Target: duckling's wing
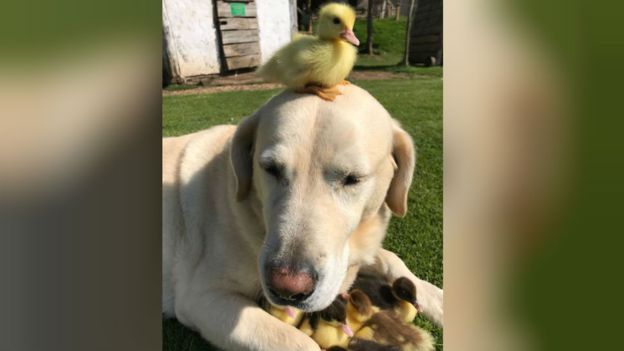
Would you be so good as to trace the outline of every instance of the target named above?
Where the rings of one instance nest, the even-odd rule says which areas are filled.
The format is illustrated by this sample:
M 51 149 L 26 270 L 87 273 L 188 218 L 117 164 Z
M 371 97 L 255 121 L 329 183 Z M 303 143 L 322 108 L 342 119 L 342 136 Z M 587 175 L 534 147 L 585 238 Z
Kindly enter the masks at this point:
M 255 73 L 260 77 L 267 82 L 275 82 L 279 81 L 278 73 L 279 69 L 279 59 L 276 54 L 272 57 L 265 63 L 258 68 Z
M 319 55 L 318 48 L 321 44 L 319 39 L 313 36 L 303 35 L 295 41 L 291 42 L 288 46 L 284 47 L 284 50 L 280 56 L 281 60 L 279 64 L 280 68 L 279 73 L 281 77 L 280 81 L 292 88 L 301 88 L 309 82 L 309 78 L 311 74 L 318 65 L 317 62 L 320 60 L 327 60 Z
M 401 351 L 401 347 L 397 345 L 385 345 L 381 343 L 378 343 L 372 340 L 367 340 L 359 338 L 353 338 L 349 344 L 349 351 Z
M 320 39 L 314 36 L 306 35 L 299 35 L 295 40 L 278 50 L 269 61 L 257 70 L 257 74 L 262 77 L 267 81 L 279 82 L 291 88 L 302 88 L 313 80 L 318 83 L 324 81 L 323 77 L 328 65 L 332 66 L 332 50 L 331 45 Z

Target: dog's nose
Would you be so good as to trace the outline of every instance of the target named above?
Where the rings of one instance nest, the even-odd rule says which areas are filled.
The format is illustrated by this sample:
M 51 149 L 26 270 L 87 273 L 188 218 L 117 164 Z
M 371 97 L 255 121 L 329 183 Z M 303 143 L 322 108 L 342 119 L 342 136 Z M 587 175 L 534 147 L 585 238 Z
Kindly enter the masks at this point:
M 315 273 L 310 269 L 296 270 L 286 266 L 270 266 L 269 288 L 273 294 L 283 299 L 295 302 L 300 302 L 312 294 L 315 288 L 317 278 Z

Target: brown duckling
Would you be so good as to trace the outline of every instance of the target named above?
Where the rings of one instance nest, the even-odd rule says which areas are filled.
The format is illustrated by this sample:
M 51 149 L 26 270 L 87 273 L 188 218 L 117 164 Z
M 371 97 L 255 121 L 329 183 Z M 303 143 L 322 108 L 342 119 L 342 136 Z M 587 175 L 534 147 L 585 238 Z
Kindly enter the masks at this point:
M 371 301 L 365 293 L 358 289 L 353 289 L 348 296 L 346 311 L 347 315 L 347 323 L 355 333 L 373 316 L 373 314 L 380 310 L 374 307 Z
M 353 351 L 376 350 L 424 351 L 430 351 L 434 350 L 434 341 L 432 336 L 427 332 L 417 327 L 412 324 L 406 323 L 396 314 L 392 311 L 386 310 L 377 313 L 373 315 L 355 335 L 349 343 L 348 350 Z
M 409 323 L 414 320 L 418 311 L 418 305 L 416 299 L 416 288 L 412 281 L 405 277 L 398 278 L 391 285 L 387 283 L 379 276 L 366 273 L 360 273 L 354 283 L 353 288 L 363 291 L 370 299 L 374 307 L 383 310 L 392 310 L 400 316 L 402 320 Z

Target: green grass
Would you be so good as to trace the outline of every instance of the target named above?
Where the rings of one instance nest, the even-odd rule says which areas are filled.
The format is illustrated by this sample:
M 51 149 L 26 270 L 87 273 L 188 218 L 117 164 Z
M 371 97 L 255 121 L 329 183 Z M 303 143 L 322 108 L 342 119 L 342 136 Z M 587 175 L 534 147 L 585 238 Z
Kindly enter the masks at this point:
M 174 96 L 163 96 L 163 136 L 168 136 L 184 134 L 203 129 L 219 124 L 236 124 L 243 117 L 249 115 L 279 90 L 258 90 L 254 91 L 226 92 L 210 94 Z
M 187 90 L 194 89 L 198 86 L 195 85 L 183 84 L 171 84 L 163 88 L 163 90 L 170 91 L 174 91 Z
M 389 67 L 385 69 L 392 72 L 401 73 L 408 73 L 410 76 L 415 77 L 421 76 L 426 77 L 436 77 L 441 78 L 443 75 L 443 68 L 440 66 L 423 67 L 421 66 L 396 66 L 392 67 Z
M 373 47 L 375 55 L 369 55 L 362 53 L 359 54 L 357 63 L 355 68 L 373 68 L 382 69 L 396 65 L 402 60 L 404 52 L 404 45 L 407 19 L 403 18 L 398 21 L 391 19 L 377 19 L 373 20 Z M 357 19 L 354 27 L 354 31 L 361 43 L 360 47 L 361 51 L 365 46 L 367 38 L 367 24 L 365 19 Z M 316 31 L 316 23 L 313 23 L 313 30 Z
M 416 275 L 442 287 L 442 89 L 441 70 L 434 68 L 418 68 L 415 73 L 418 79 L 354 82 L 374 95 L 402 125 L 413 138 L 418 149 L 418 158 L 414 181 L 409 194 L 409 213 L 402 219 L 392 218 L 384 246 L 398 254 Z M 184 134 L 224 123 L 236 123 L 262 105 L 268 98 L 277 93 L 277 90 L 214 93 L 205 95 L 167 96 L 163 97 L 163 135 L 167 136 Z M 189 330 L 174 320 L 165 320 L 163 324 L 163 350 L 215 350 L 195 332 Z M 426 329 L 431 331 L 439 344 L 437 349 L 442 350 L 442 331 L 419 316 L 416 323 Z
M 403 59 L 406 29 L 406 19 L 402 19 L 398 21 L 391 19 L 378 19 L 373 21 L 373 47 L 375 55 L 368 55 L 360 52 L 356 65 L 356 69 L 364 67 L 380 67 L 397 65 Z M 361 44 L 360 48 L 363 50 L 367 39 L 367 29 L 366 20 L 362 19 L 358 19 L 354 27 L 354 31 L 356 35 L 360 40 Z

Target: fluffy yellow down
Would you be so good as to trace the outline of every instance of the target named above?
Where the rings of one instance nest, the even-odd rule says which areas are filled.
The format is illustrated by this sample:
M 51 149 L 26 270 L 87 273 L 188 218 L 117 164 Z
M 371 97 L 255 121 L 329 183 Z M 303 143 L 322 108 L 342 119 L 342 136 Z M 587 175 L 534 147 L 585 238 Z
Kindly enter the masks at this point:
M 346 5 L 333 3 L 325 6 L 321 10 L 319 19 L 318 36 L 299 34 L 294 37 L 292 42 L 278 50 L 271 59 L 258 69 L 257 74 L 266 81 L 281 83 L 292 89 L 300 89 L 309 84 L 318 85 L 324 87 L 331 87 L 336 85 L 346 78 L 354 66 L 357 56 L 357 48 L 341 38 L 340 34 L 345 28 L 352 30 L 355 19 L 355 14 L 352 8 Z M 333 23 L 335 19 L 339 20 L 340 24 Z

